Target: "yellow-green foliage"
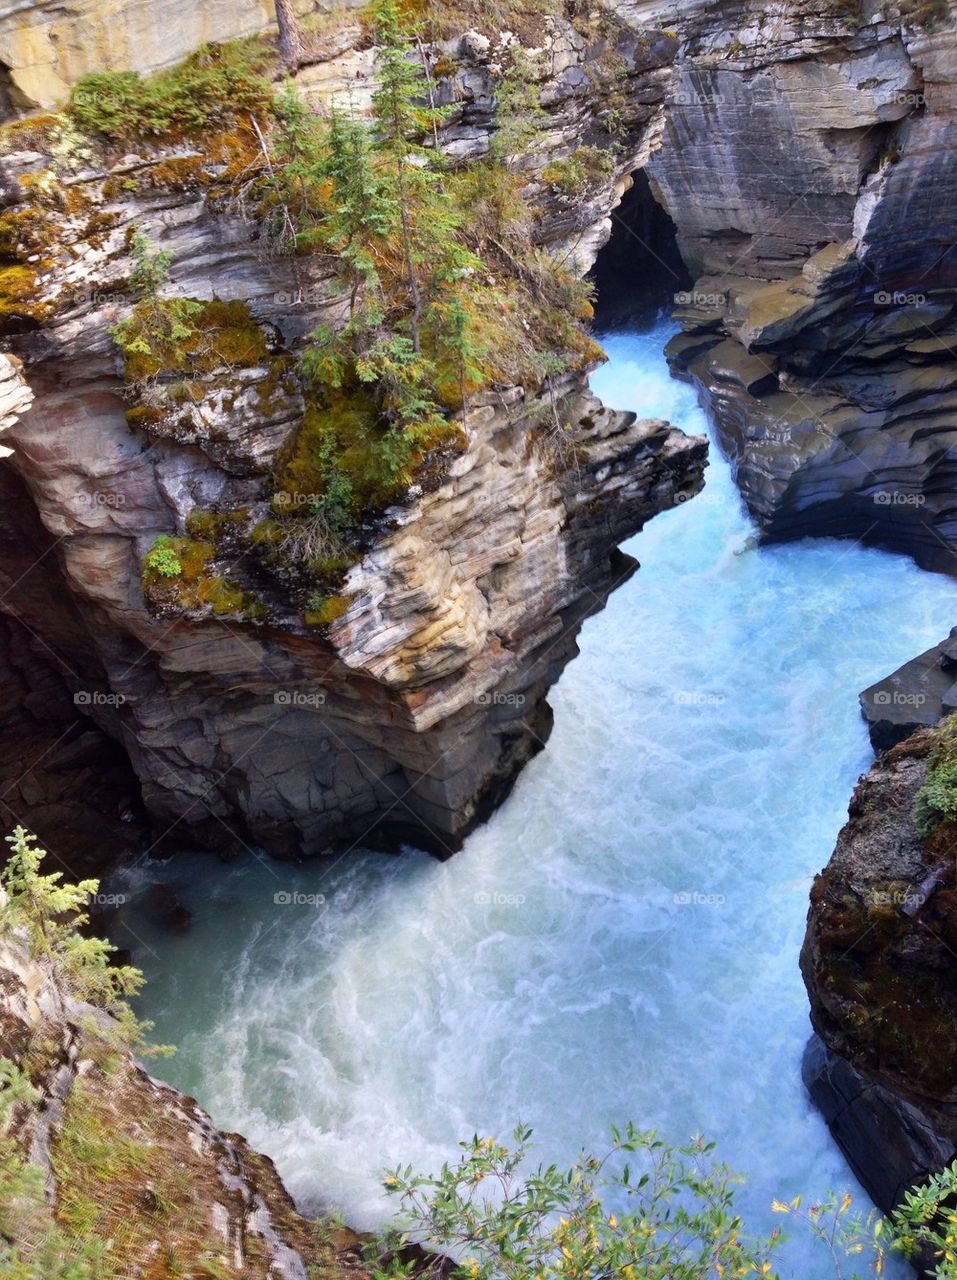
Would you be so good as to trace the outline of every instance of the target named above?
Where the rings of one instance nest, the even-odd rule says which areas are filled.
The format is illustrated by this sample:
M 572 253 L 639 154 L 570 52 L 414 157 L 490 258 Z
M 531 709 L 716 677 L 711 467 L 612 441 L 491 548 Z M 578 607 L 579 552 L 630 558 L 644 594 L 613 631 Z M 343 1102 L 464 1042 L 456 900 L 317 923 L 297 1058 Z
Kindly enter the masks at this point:
M 255 38 L 223 44 L 208 43 L 175 67 L 144 80 L 137 72 L 98 72 L 82 77 L 72 89 L 68 110 L 75 123 L 87 134 L 98 135 L 117 142 L 141 139 L 190 137 L 225 126 L 240 113 L 267 112 L 273 98 L 268 77 L 276 58 L 264 39 Z
M 303 615 L 305 623 L 310 626 L 321 627 L 326 627 L 345 614 L 349 607 L 350 601 L 349 597 L 341 595 L 325 596 L 320 593 L 315 593 L 309 598 L 308 606 Z
M 6 154 L 18 151 L 43 151 L 49 144 L 52 136 L 59 128 L 62 122 L 61 117 L 51 113 L 42 113 L 7 122 L 0 127 L 0 154 Z
M 141 386 L 161 376 L 201 375 L 223 367 L 248 368 L 264 363 L 269 357 L 265 336 L 244 301 L 224 302 L 218 299 L 205 302 L 190 299 L 147 296 L 135 306 L 131 316 L 114 327 L 112 333 L 124 356 L 127 382 Z
M 245 522 L 248 517 L 247 509 L 242 508 L 222 513 L 213 512 L 196 508 L 186 517 L 186 529 L 191 538 L 212 543 L 218 545 L 223 537 L 238 530 Z
M 86 905 L 99 888 L 99 881 L 88 879 L 73 885 L 63 883 L 63 873 L 59 871 L 42 874 L 40 868 L 47 853 L 21 825 L 5 840 L 11 847 L 8 861 L 1 875 L 6 897 L 0 908 L 0 927 L 17 928 L 24 932 L 34 954 L 46 964 L 60 985 L 76 997 L 96 1004 L 122 1017 L 130 1013 L 123 997 L 136 993 L 142 982 L 142 974 L 133 968 L 112 965 L 109 960 L 115 948 L 100 939 L 84 937 L 79 931 L 89 922 Z
M 237 615 L 252 621 L 264 620 L 266 612 L 264 606 L 238 584 L 211 566 L 217 551 L 214 542 L 196 537 L 176 537 L 161 534 L 144 558 L 142 583 L 146 599 L 154 608 L 179 611 L 211 611 L 215 616 Z M 216 517 L 209 513 L 193 513 L 199 515 L 198 526 L 209 528 L 209 522 L 217 520 L 227 521 L 230 517 Z
M 916 826 L 922 835 L 929 836 L 944 824 L 953 824 L 957 819 L 957 717 L 951 716 L 934 732 L 935 742 L 929 758 L 926 780 L 915 796 L 914 813 Z
M 543 181 L 555 189 L 569 195 L 581 194 L 602 184 L 610 175 L 614 167 L 614 161 L 608 151 L 589 146 L 578 147 L 569 158 L 552 162 L 543 169 L 541 175 Z
M 350 517 L 381 508 L 396 498 L 398 490 L 395 477 L 382 465 L 381 444 L 388 427 L 382 421 L 371 395 L 366 389 L 360 389 L 329 391 L 309 404 L 299 429 L 290 445 L 280 457 L 274 470 L 275 488 L 272 506 L 277 514 L 301 514 L 305 507 L 326 493 L 332 463 L 349 480 L 352 491 L 349 507 Z
M 50 314 L 51 308 L 39 299 L 38 273 L 33 267 L 24 265 L 0 265 L 0 323 L 7 321 L 27 321 L 40 322 Z
M 55 232 L 51 226 L 48 212 L 33 203 L 6 212 L 0 216 L 0 255 L 4 260 L 12 262 L 24 261 L 34 254 L 48 251 Z

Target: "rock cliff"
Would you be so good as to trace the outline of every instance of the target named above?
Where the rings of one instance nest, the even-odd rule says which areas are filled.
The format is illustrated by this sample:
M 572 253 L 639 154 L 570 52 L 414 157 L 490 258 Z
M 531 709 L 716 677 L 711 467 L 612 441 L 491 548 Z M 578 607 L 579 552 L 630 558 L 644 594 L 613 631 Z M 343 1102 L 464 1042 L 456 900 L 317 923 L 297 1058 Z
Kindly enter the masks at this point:
M 951 494 L 954 488 L 955 302 L 957 263 L 952 205 L 957 176 L 954 145 L 957 38 L 949 15 L 933 19 L 849 7 L 825 15 L 793 10 L 745 19 L 737 35 L 712 31 L 684 60 L 659 148 L 648 170 L 678 229 L 679 244 L 696 278 L 678 311 L 684 331 L 669 348 L 675 367 L 697 383 L 737 469 L 737 478 L 749 510 L 770 540 L 815 534 L 849 537 L 907 553 L 928 569 L 955 572 Z
M 29 307 L 11 300 L 12 347 L 29 365 L 35 404 L 12 433 L 11 469 L 57 547 L 52 556 L 96 656 L 96 688 L 72 682 L 73 696 L 89 696 L 96 725 L 127 748 L 158 830 L 183 823 L 193 839 L 259 843 L 279 853 L 317 852 L 362 838 L 386 844 L 408 835 L 440 853 L 451 851 L 548 735 L 544 693 L 573 652 L 576 627 L 622 573 L 616 543 L 698 484 L 702 453 L 663 429 L 595 411 L 580 371 L 566 374 L 557 394 L 568 435 L 557 457 L 540 426 L 554 399 L 515 389 L 475 399 L 466 418 L 469 447 L 387 521 L 337 597 L 351 602 L 319 637 L 291 618 L 256 578 L 254 558 L 227 546 L 223 558 L 247 595 L 265 595 L 268 622 L 172 616 L 161 590 L 145 609 L 139 579 L 141 561 L 156 535 L 185 536 L 191 510 L 262 512 L 265 479 L 302 421 L 302 394 L 286 370 L 312 327 L 337 307 L 329 274 L 314 262 L 264 260 L 253 234 L 223 195 L 224 156 L 151 146 L 97 160 L 78 156 L 62 186 L 71 198 L 19 233 L 58 245 Z M 908 551 L 929 567 L 948 568 L 952 293 L 949 209 L 954 31 L 938 16 L 800 3 L 775 12 L 702 3 L 672 14 L 665 5 L 619 4 L 586 16 L 513 14 L 518 35 L 450 18 L 423 52 L 437 99 L 450 105 L 440 145 L 459 164 L 487 152 L 493 133 L 501 52 L 516 38 L 537 53 L 532 74 L 545 124 L 527 162 L 537 242 L 584 271 L 610 232 L 613 208 L 639 168 L 670 218 L 693 284 L 679 294 L 683 333 L 671 346 L 676 367 L 696 380 L 735 459 L 744 498 L 770 538 L 836 532 Z M 199 404 L 128 423 L 109 328 L 128 304 L 128 231 L 135 223 L 172 254 L 175 292 L 247 307 L 261 350 L 241 368 L 211 370 Z M 375 58 L 361 23 L 346 13 L 320 22 L 298 87 L 319 110 L 333 98 L 368 101 Z M 48 157 L 24 128 L 6 146 L 10 208 L 22 220 Z M 97 61 L 91 32 L 78 59 L 56 72 L 66 82 Z M 137 60 L 146 69 L 167 61 L 144 47 Z M 256 15 L 236 13 L 229 33 L 247 30 Z M 50 17 L 43 5 L 30 7 L 35 29 Z
M 947 832 L 922 837 L 914 821 L 915 796 L 927 780 L 928 759 L 937 741 L 932 731 L 921 730 L 884 754 L 858 784 L 832 860 L 815 882 L 801 964 L 811 1000 L 812 1022 L 821 1041 L 811 1046 L 805 1062 L 805 1081 L 858 1175 L 881 1207 L 889 1210 L 908 1186 L 952 1160 L 957 1152 L 957 1060 L 954 1053 L 957 1006 L 954 923 L 955 895 L 953 859 L 946 856 Z
M 583 336 L 577 358 L 539 390 L 505 386 L 472 396 L 461 418 L 465 447 L 435 454 L 409 493 L 365 528 L 363 553 L 318 614 L 305 617 L 265 566 L 254 535 L 268 520 L 276 473 L 300 447 L 308 417 L 294 363 L 314 325 L 341 313 L 342 300 L 327 260 L 264 255 L 258 227 L 244 219 L 230 169 L 249 163 L 249 133 L 94 152 L 72 137 L 64 160 L 55 121 L 11 125 L 5 145 L 8 251 L 6 323 L 10 344 L 28 365 L 33 404 L 7 432 L 8 520 L 38 533 L 30 563 L 11 566 L 5 607 L 66 686 L 76 711 L 128 752 L 157 842 L 261 846 L 278 855 L 314 854 L 357 843 L 391 846 L 404 837 L 445 856 L 498 800 L 549 733 L 546 692 L 573 653 L 579 625 L 635 567 L 616 547 L 648 519 L 700 488 L 706 446 L 667 427 L 604 409 L 586 388 L 597 349 Z M 129 312 L 130 234 L 133 226 L 171 255 L 173 294 L 203 301 L 221 344 L 178 400 L 130 409 L 109 327 Z M 561 152 L 605 107 L 580 68 L 605 48 L 556 20 L 541 74 L 540 95 L 550 112 L 539 165 Z M 486 149 L 494 120 L 492 45 L 475 34 L 446 41 L 460 107 L 442 130 L 444 147 L 459 157 Z M 615 166 L 602 165 L 590 201 L 576 204 L 542 183 L 537 240 L 589 264 L 619 180 Z M 368 93 L 372 65 L 361 29 L 346 20 L 332 52 L 300 73 L 302 93 L 319 107 L 348 79 L 357 98 Z M 208 549 L 188 600 L 159 579 L 144 594 L 143 561 L 161 534 Z M 640 43 L 626 31 L 623 45 L 649 75 L 673 54 L 673 38 Z M 634 102 L 624 114 L 637 129 L 650 109 Z M 58 843 L 29 808 L 17 815 Z
M 8 710 L 7 739 L 23 749 L 2 781 L 13 813 L 55 822 L 93 788 L 91 821 L 111 843 L 141 832 L 137 785 L 156 841 L 257 844 L 287 856 L 407 838 L 445 855 L 500 797 L 548 733 L 547 691 L 573 653 L 580 623 L 635 566 L 615 548 L 649 518 L 700 487 L 704 442 L 601 408 L 585 385 L 593 349 L 538 389 L 506 385 L 473 397 L 461 418 L 464 447 L 436 454 L 405 498 L 380 513 L 320 622 L 309 623 L 263 566 L 251 533 L 269 512 L 271 476 L 289 460 L 307 412 L 294 364 L 311 329 L 343 307 L 327 263 L 268 255 L 235 198 L 249 134 L 95 152 L 41 118 L 10 125 L 4 141 L 1 304 L 9 352 L 26 365 L 27 392 L 14 365 L 0 367 L 0 423 L 5 429 L 1 660 L 26 709 Z M 456 165 L 486 153 L 494 136 L 503 52 L 516 43 L 527 49 L 542 119 L 535 147 L 522 158 L 536 244 L 584 272 L 610 233 L 644 240 L 673 233 L 680 258 L 653 241 L 642 252 L 675 280 L 682 331 L 669 348 L 675 370 L 696 382 L 732 458 L 746 503 L 768 539 L 834 533 L 909 553 L 926 567 L 953 573 L 954 417 L 957 382 L 955 31 L 948 8 L 809 0 L 780 4 L 617 0 L 584 14 L 575 6 L 493 14 L 452 8 L 421 50 L 436 100 L 449 107 L 439 144 Z M 907 809 L 924 767 L 919 739 L 880 762 L 858 792 L 834 862 L 816 889 L 804 962 L 817 1026 L 831 1055 L 813 1073 L 835 1129 L 868 1133 L 871 1155 L 850 1154 L 865 1178 L 887 1123 L 904 1155 L 874 1190 L 881 1202 L 952 1149 L 948 1065 L 935 1059 L 933 1079 L 914 1058 L 932 997 L 905 1009 L 901 974 L 926 994 L 946 971 L 942 891 L 912 918 L 879 899 L 927 870 Z M 52 105 L 89 69 L 167 66 L 201 38 L 228 39 L 266 26 L 270 5 L 84 3 L 68 8 L 45 3 L 0 5 L 5 110 Z M 171 292 L 214 306 L 234 356 L 196 370 L 187 400 L 129 407 L 110 327 L 130 313 L 130 233 L 135 224 L 172 256 Z M 296 81 L 313 107 L 369 101 L 375 56 L 363 21 L 346 11 L 320 15 L 304 4 L 310 54 Z M 199 514 L 205 555 L 186 601 L 141 572 L 157 535 L 196 541 Z M 943 701 L 951 683 L 941 652 L 922 666 Z M 30 763 L 64 750 L 59 786 Z M 877 731 L 884 746 L 914 723 L 905 712 Z M 103 780 L 91 764 L 108 741 L 117 755 Z M 640 169 L 633 207 L 615 208 Z

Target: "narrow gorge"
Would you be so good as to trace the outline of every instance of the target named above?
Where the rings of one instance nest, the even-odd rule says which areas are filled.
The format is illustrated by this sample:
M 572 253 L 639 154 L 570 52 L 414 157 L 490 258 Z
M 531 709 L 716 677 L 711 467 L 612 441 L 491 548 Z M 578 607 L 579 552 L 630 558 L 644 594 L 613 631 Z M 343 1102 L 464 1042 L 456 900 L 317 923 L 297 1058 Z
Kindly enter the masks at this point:
M 137 1005 L 180 1053 L 158 1071 L 210 1111 L 124 1066 L 129 1111 L 160 1109 L 161 1126 L 243 1201 L 212 1213 L 234 1275 L 366 1274 L 359 1239 L 346 1230 L 315 1243 L 300 1216 L 343 1210 L 351 1229 L 381 1225 L 385 1165 L 440 1166 L 462 1137 L 532 1124 L 550 1159 L 569 1162 L 627 1115 L 676 1143 L 701 1130 L 749 1181 L 742 1201 L 755 1231 L 774 1231 L 770 1201 L 844 1188 L 852 1173 L 882 1212 L 957 1156 L 953 894 L 946 715 L 957 706 L 957 469 L 957 21 L 947 0 L 709 0 L 325 7 L 296 3 L 297 56 L 278 55 L 272 3 L 17 2 L 0 5 L 0 487 L 1 805 L 5 827 L 34 830 L 58 870 L 106 877 L 91 914 L 150 979 Z M 30 1074 L 57 1131 L 63 1098 L 100 1063 L 13 933 L 5 970 L 4 1055 L 30 1058 L 24 1025 L 53 1026 L 62 1048 Z M 812 1280 L 807 1244 L 789 1242 L 780 1274 Z M 212 1124 L 237 1128 L 276 1162 L 293 1203 L 267 1161 Z

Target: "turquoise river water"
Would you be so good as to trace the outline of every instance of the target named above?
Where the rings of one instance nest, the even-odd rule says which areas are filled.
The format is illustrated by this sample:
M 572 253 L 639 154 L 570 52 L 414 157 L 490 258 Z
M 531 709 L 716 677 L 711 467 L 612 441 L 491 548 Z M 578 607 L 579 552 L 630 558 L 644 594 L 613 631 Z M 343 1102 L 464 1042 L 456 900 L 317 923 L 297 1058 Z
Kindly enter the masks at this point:
M 655 520 L 626 547 L 644 566 L 582 630 L 581 652 L 553 691 L 555 733 L 500 810 L 451 861 L 357 853 L 331 863 L 293 867 L 252 857 L 226 867 L 189 854 L 130 876 L 130 892 L 156 880 L 172 886 L 194 916 L 182 935 L 159 931 L 132 906 L 117 936 L 148 974 L 142 1010 L 180 1050 L 161 1073 L 200 1099 L 220 1126 L 238 1129 L 275 1159 L 292 1192 L 308 1207 L 336 1204 L 354 1225 L 370 1225 L 383 1216 L 382 1169 L 400 1161 L 433 1170 L 473 1131 L 507 1136 L 519 1119 L 533 1126 L 543 1158 L 571 1161 L 584 1146 L 601 1147 L 610 1123 L 630 1119 L 678 1143 L 701 1131 L 748 1181 L 740 1201 L 755 1229 L 771 1228 L 770 1199 L 855 1185 L 801 1087 L 800 1058 L 810 1027 L 798 962 L 811 878 L 829 858 L 855 780 L 872 758 L 857 702 L 858 691 L 943 636 L 957 618 L 957 583 L 924 573 L 906 560 L 845 542 L 815 541 L 756 550 L 727 465 L 714 448 L 703 494 Z M 610 359 L 592 381 L 607 402 L 699 432 L 708 428 L 691 389 L 669 378 L 661 350 L 670 330 L 661 325 L 649 332 L 613 334 L 604 340 Z M 827 1273 L 795 1244 L 782 1270 L 803 1280 Z M 319 905 L 274 902 L 292 891 L 324 898 Z

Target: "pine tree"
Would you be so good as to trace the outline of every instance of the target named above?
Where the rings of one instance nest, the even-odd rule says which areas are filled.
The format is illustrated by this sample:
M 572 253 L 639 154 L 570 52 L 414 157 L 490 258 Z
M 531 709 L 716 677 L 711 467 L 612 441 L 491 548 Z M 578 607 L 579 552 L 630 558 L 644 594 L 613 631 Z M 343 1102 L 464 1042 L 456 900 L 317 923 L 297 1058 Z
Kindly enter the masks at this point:
M 367 125 L 333 108 L 330 115 L 325 154 L 320 167 L 320 176 L 331 186 L 330 211 L 326 219 L 325 233 L 328 241 L 338 252 L 342 270 L 350 287 L 350 316 L 355 317 L 357 300 L 360 289 L 365 293 L 368 307 L 378 308 L 381 284 L 373 250 L 375 242 L 388 236 L 394 225 L 397 211 L 396 202 L 389 197 L 372 164 Z
M 142 975 L 137 969 L 110 965 L 110 955 L 116 949 L 101 939 L 83 936 L 78 930 L 90 921 L 86 909 L 91 896 L 97 892 L 100 883 L 92 878 L 73 884 L 63 884 L 61 871 L 41 875 L 40 866 L 46 854 L 34 837 L 19 825 L 6 840 L 13 850 L 2 874 L 2 884 L 6 894 L 0 919 L 5 926 L 24 929 L 33 956 L 49 965 L 51 974 L 68 993 L 121 1014 L 128 1013 L 121 997 L 135 993 L 142 983 Z
M 444 113 L 437 109 L 422 104 L 422 76 L 402 20 L 397 0 L 377 0 L 372 9 L 378 49 L 377 87 L 373 97 L 373 111 L 377 150 L 388 166 L 398 202 L 405 279 L 411 303 L 410 334 L 413 350 L 417 355 L 421 350 L 421 319 L 424 302 L 419 272 L 424 256 L 412 222 L 433 226 L 428 239 L 434 244 L 439 243 L 441 204 L 434 199 L 436 153 L 422 145 L 420 139 Z

